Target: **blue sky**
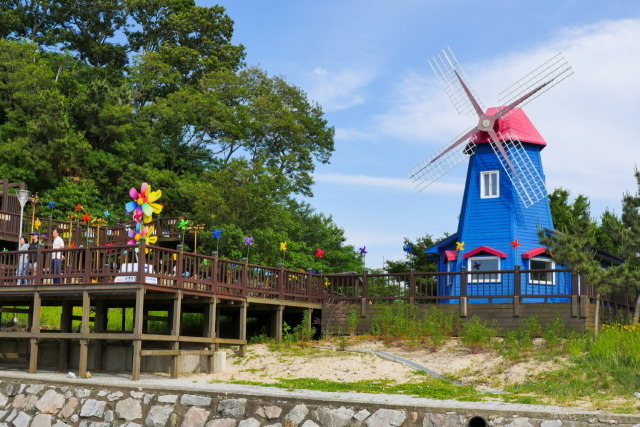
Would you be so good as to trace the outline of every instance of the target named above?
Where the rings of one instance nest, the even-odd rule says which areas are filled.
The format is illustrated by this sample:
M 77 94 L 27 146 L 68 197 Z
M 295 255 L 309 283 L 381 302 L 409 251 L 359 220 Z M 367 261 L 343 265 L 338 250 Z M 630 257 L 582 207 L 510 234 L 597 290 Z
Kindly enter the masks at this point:
M 427 234 L 437 237 L 456 231 L 466 168 L 465 164 L 418 194 L 406 176 L 408 168 L 474 124 L 474 118 L 457 114 L 432 73 L 427 61 L 445 46 L 451 47 L 486 107 L 494 106 L 499 92 L 560 51 L 574 68 L 574 75 L 523 108 L 548 144 L 542 154 L 548 189 L 564 187 L 574 195 L 583 194 L 591 199 L 592 215 L 597 218 L 607 207 L 619 214 L 623 193 L 637 190 L 632 171 L 640 161 L 639 115 L 640 111 L 640 1 L 630 0 L 554 0 L 489 2 L 445 0 L 366 0 L 227 0 L 217 2 L 198 0 L 200 6 L 223 5 L 235 23 L 234 43 L 245 44 L 248 65 L 258 65 L 272 75 L 280 75 L 321 105 L 329 124 L 336 128 L 335 151 L 330 164 L 316 167 L 314 197 L 306 200 L 318 211 L 332 216 L 356 248 L 367 245 L 367 267 L 380 268 L 385 260 L 403 259 L 403 237 L 415 238 Z

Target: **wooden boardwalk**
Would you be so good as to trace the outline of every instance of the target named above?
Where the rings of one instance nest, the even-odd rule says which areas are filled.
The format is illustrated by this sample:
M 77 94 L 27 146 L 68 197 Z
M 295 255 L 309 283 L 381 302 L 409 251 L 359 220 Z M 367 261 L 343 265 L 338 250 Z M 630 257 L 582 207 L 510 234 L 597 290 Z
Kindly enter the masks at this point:
M 27 328 L 0 331 L 0 339 L 5 345 L 8 339 L 15 343 L 15 351 L 0 351 L 0 356 L 26 358 L 30 372 L 37 372 L 39 362 L 39 344 L 52 339 L 59 343 L 57 368 L 66 371 L 70 360 L 76 358 L 80 376 L 86 376 L 89 364 L 89 344 L 93 347 L 91 365 L 95 372 L 103 368 L 104 343 L 127 343 L 132 346 L 131 373 L 133 379 L 140 378 L 141 358 L 156 356 L 170 357 L 170 373 L 175 377 L 178 373 L 178 357 L 182 355 L 199 355 L 207 358 L 207 371 L 212 370 L 214 350 L 221 344 L 238 345 L 243 354 L 247 343 L 247 312 L 252 309 L 254 316 L 263 320 L 263 331 L 281 341 L 283 320 L 288 315 L 302 316 L 302 312 L 321 309 L 324 296 L 321 276 L 289 270 L 280 267 L 272 268 L 219 259 L 215 256 L 199 255 L 143 244 L 139 246 L 107 246 L 61 249 L 64 259 L 61 275 L 52 274 L 51 261 L 55 250 L 43 249 L 34 253 L 11 251 L 0 253 L 0 312 L 27 315 Z M 41 307 L 57 307 L 60 313 L 53 330 L 42 328 Z M 31 255 L 35 262 L 24 277 L 17 275 L 19 257 L 24 254 Z M 188 328 L 182 326 L 185 313 L 195 316 L 200 321 Z M 114 325 L 107 322 L 115 313 L 123 318 Z M 124 315 L 128 312 L 133 316 L 132 325 L 128 325 Z M 71 357 L 72 342 L 78 349 L 78 354 Z M 221 318 L 230 319 L 221 331 Z M 153 332 L 152 323 L 163 333 Z

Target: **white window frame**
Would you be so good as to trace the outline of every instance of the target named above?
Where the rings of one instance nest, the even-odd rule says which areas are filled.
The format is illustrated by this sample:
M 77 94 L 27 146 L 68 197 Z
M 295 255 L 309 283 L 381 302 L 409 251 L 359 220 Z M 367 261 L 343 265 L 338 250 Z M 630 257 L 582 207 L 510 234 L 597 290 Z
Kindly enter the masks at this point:
M 494 170 L 490 171 L 485 171 L 481 172 L 480 179 L 480 199 L 499 198 L 500 196 L 500 175 L 499 170 Z M 486 191 L 485 179 L 489 179 L 489 188 L 487 192 Z M 495 178 L 495 194 L 490 191 L 493 187 L 492 182 Z
M 496 256 L 474 256 L 467 259 L 467 271 L 469 272 L 468 277 L 468 283 L 496 283 L 501 282 L 501 273 L 491 273 L 491 276 L 496 276 L 494 277 L 486 278 L 487 275 L 481 271 L 479 272 L 473 272 L 472 268 L 473 266 L 472 262 L 475 260 L 498 260 L 498 267 L 496 270 L 501 270 L 501 261 L 500 257 Z
M 552 285 L 556 285 L 555 273 L 544 273 L 551 276 L 551 281 L 545 280 L 534 280 L 533 275 L 534 273 L 529 272 L 529 281 L 531 284 Z M 556 267 L 555 263 L 552 259 L 539 257 L 534 257 L 529 260 L 529 270 L 536 270 L 532 268 L 532 263 L 535 261 L 543 262 L 551 265 L 550 267 L 544 269 L 555 269 Z

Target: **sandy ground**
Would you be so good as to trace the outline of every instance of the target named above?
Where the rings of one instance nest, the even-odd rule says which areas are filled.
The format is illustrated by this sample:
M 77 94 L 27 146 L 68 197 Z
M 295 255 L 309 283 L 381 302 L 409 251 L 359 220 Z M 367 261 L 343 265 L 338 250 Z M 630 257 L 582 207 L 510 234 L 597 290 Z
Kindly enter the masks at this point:
M 416 380 L 416 371 L 408 366 L 381 358 L 376 355 L 349 351 L 340 351 L 334 343 L 322 341 L 315 344 L 313 353 L 305 356 L 294 356 L 289 353 L 271 352 L 265 344 L 254 344 L 248 346 L 246 357 L 238 358 L 236 352 L 227 349 L 226 369 L 223 373 L 191 375 L 192 379 L 220 381 L 241 380 L 268 383 L 276 382 L 278 378 L 313 378 L 332 381 L 351 382 L 362 380 L 381 379 L 391 380 L 400 383 Z M 350 342 L 349 347 L 361 349 L 376 350 L 395 355 L 419 364 L 437 373 L 483 390 L 501 390 L 505 385 L 524 381 L 529 376 L 545 370 L 554 369 L 554 363 L 535 360 L 526 360 L 516 363 L 509 362 L 491 350 L 476 354 L 472 354 L 455 340 L 451 341 L 435 352 L 425 348 L 411 348 L 407 349 L 389 346 L 377 341 L 368 341 Z

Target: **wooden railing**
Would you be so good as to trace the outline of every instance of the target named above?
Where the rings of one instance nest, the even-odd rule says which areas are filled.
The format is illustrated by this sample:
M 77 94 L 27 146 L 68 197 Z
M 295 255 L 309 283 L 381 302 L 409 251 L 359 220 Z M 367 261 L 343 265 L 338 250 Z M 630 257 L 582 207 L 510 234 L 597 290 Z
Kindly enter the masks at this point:
M 0 287 L 43 286 L 58 284 L 66 286 L 100 284 L 115 284 L 138 283 L 161 290 L 183 290 L 191 293 L 225 297 L 229 299 L 242 299 L 249 297 L 321 303 L 324 298 L 321 276 L 308 271 L 303 272 L 290 270 L 280 267 L 267 267 L 223 259 L 217 257 L 184 252 L 141 243 L 140 245 L 119 245 L 109 244 L 98 246 L 51 249 L 42 249 L 38 251 L 10 251 L 0 252 Z M 60 274 L 55 273 L 56 258 L 62 258 Z
M 596 297 L 596 289 L 584 280 L 567 269 L 543 270 L 507 270 L 474 272 L 462 271 L 445 273 L 427 272 L 389 273 L 370 274 L 366 270 L 362 273 L 327 274 L 250 264 L 245 261 L 235 261 L 154 246 L 107 243 L 99 246 L 69 247 L 60 250 L 44 249 L 37 251 L 12 251 L 0 252 L 0 286 L 46 285 L 59 283 L 65 285 L 86 284 L 139 283 L 165 290 L 183 290 L 195 293 L 241 299 L 247 297 L 313 302 L 334 301 L 357 301 L 382 302 L 405 301 L 411 303 L 455 303 L 461 297 L 487 303 L 502 302 L 515 296 L 526 302 L 542 302 L 561 301 L 576 296 Z M 603 299 L 622 305 L 630 305 L 634 299 L 619 295 L 605 295 Z M 62 257 L 60 275 L 55 275 L 54 264 L 59 253 Z

